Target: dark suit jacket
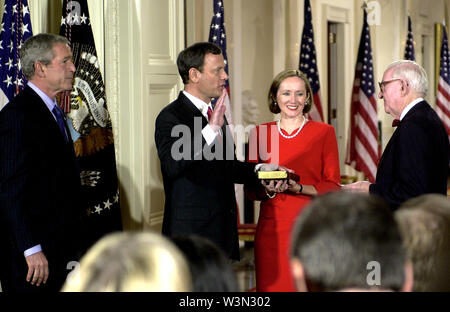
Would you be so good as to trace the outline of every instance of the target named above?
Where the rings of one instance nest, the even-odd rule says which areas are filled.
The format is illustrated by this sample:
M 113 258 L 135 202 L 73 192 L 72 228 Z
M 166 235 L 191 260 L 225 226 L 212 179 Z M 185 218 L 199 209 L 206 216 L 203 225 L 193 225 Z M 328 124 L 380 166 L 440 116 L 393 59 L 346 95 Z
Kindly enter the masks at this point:
M 239 259 L 239 252 L 237 228 L 237 211 L 234 187 L 234 183 L 255 183 L 254 164 L 241 162 L 234 159 L 226 160 L 234 157 L 234 143 L 226 139 L 217 138 L 211 150 L 207 148 L 202 152 L 202 148 L 207 146 L 201 132 L 207 124 L 207 120 L 189 99 L 180 91 L 179 98 L 162 110 L 156 120 L 155 140 L 160 160 L 165 192 L 165 208 L 163 224 L 163 233 L 167 235 L 181 235 L 196 234 L 210 239 L 221 247 L 228 256 L 234 259 Z M 223 153 L 222 161 L 218 158 L 210 160 L 211 152 L 220 155 L 221 148 Z M 221 132 L 226 133 L 227 129 L 224 125 Z M 180 159 L 180 152 L 184 155 L 184 159 Z
M 23 252 L 40 243 L 49 263 L 49 279 L 45 287 L 40 286 L 39 290 L 47 289 L 58 290 L 67 274 L 66 266 L 69 261 L 78 260 L 79 253 L 78 246 L 81 210 L 80 190 L 81 184 L 72 141 L 66 142 L 52 114 L 41 99 L 28 85 L 24 90 L 0 111 L 0 247 L 3 263 L 0 267 L 3 289 L 23 291 L 36 289 L 25 283 L 27 268 Z
M 388 201 L 392 209 L 396 209 L 405 200 L 427 193 L 434 193 L 447 194 L 447 180 L 449 161 L 449 139 L 442 123 L 437 115 L 427 102 L 423 101 L 413 107 L 404 117 L 392 136 L 384 151 L 378 167 L 375 183 L 370 185 L 370 193 L 378 195 Z

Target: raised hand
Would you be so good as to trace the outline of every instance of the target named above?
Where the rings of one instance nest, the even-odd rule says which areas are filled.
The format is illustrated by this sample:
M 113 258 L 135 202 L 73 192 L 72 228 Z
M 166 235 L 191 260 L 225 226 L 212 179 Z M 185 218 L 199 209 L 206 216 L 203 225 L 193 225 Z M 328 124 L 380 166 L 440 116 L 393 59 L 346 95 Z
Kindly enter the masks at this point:
M 226 109 L 225 101 L 225 97 L 227 93 L 227 89 L 223 88 L 222 94 L 219 98 L 216 103 L 210 119 L 209 121 L 209 125 L 215 130 L 219 129 L 223 126 L 224 122 L 224 116 Z

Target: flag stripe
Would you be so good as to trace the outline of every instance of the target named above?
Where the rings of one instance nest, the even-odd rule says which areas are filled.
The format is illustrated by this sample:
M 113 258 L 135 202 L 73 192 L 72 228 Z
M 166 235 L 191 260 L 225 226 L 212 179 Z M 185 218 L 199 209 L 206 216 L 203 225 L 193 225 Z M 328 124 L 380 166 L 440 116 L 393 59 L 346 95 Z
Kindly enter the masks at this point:
M 440 77 L 439 82 L 437 96 L 437 101 L 436 103 L 438 107 L 442 110 L 442 112 L 448 116 L 450 116 L 450 109 L 449 111 L 450 105 L 449 106 L 450 100 L 450 95 L 448 91 L 450 90 L 450 86 L 441 78 Z
M 376 172 L 377 168 L 377 163 L 373 161 L 373 159 L 367 151 L 366 147 L 367 146 L 362 143 L 356 138 L 355 142 L 356 148 L 357 151 L 360 156 L 360 160 L 359 158 L 358 163 L 359 168 L 356 170 L 359 170 L 366 173 L 367 172 L 366 176 L 370 179 L 375 179 Z
M 5 94 L 4 93 L 2 89 L 0 89 L 0 111 L 9 101 L 9 100 Z
M 378 128 L 377 109 L 375 97 L 375 93 L 373 73 L 372 54 L 370 42 L 370 33 L 367 21 L 367 14 L 364 10 L 364 19 L 355 71 L 355 75 L 354 84 L 352 92 L 351 113 L 351 124 L 347 149 L 346 164 L 352 166 L 355 170 L 363 172 L 370 182 L 374 182 L 381 151 L 380 144 L 378 138 Z
M 226 35 L 224 17 L 224 11 L 223 0 L 213 0 L 213 8 L 214 14 L 212 18 L 210 28 L 209 37 L 208 41 L 216 44 L 221 48 L 223 57 L 225 62 L 225 71 L 228 75 L 228 63 L 226 43 Z M 233 128 L 233 122 L 230 95 L 229 80 L 226 81 L 227 96 L 224 103 L 226 107 L 225 116 L 230 127 Z M 214 105 L 217 99 L 214 99 L 212 103 Z
M 447 116 L 450 116 L 450 112 L 447 107 L 449 106 L 449 100 L 445 98 L 443 94 L 441 93 L 437 93 L 437 99 L 436 103 L 437 105 L 436 109 L 439 109 L 442 113 L 443 114 Z
M 377 112 L 376 105 L 374 108 L 373 104 L 374 100 L 372 96 L 371 99 L 368 99 L 364 92 L 360 89 L 359 94 L 360 104 L 358 112 L 365 121 L 368 127 L 368 131 L 371 131 L 374 137 L 377 137 L 378 132 L 377 125 Z
M 378 142 L 375 136 L 370 135 L 366 137 L 366 134 L 371 132 L 371 131 L 365 122 L 363 118 L 358 114 L 356 116 L 358 126 L 355 130 L 355 134 L 368 150 L 375 162 L 377 158 L 378 148 Z
M 448 101 L 450 98 L 450 86 L 441 76 L 439 79 L 439 85 L 438 83 L 439 90 L 445 97 Z
M 211 21 L 210 30 L 208 41 L 217 44 L 221 49 L 225 64 L 225 71 L 228 75 L 228 65 L 227 50 L 226 37 L 225 24 L 224 9 L 223 0 L 213 0 L 213 8 L 214 14 Z M 225 114 L 231 133 L 234 133 L 234 129 L 230 96 L 230 91 L 229 82 L 227 79 L 226 84 L 227 95 L 224 102 L 226 107 Z M 235 196 L 238 201 L 243 201 L 242 194 L 238 189 L 238 185 L 235 185 Z M 239 210 L 239 205 L 236 201 L 237 210 L 238 224 L 245 222 L 241 222 Z M 213 99 L 212 104 L 214 105 L 217 99 Z
M 438 115 L 443 123 L 450 138 L 450 67 L 448 45 L 447 34 L 446 29 L 447 28 L 443 27 L 443 34 L 441 47 L 440 72 L 440 76 L 438 85 L 438 89 L 436 95 L 436 111 Z
M 320 85 L 316 57 L 316 51 L 314 41 L 314 35 L 312 21 L 312 14 L 309 0 L 305 0 L 304 5 L 304 25 L 302 33 L 300 54 L 299 58 L 299 70 L 303 72 L 307 77 L 310 83 L 314 97 L 314 103 L 309 113 L 309 117 L 313 120 L 318 121 L 323 121 L 323 111 L 320 96 Z

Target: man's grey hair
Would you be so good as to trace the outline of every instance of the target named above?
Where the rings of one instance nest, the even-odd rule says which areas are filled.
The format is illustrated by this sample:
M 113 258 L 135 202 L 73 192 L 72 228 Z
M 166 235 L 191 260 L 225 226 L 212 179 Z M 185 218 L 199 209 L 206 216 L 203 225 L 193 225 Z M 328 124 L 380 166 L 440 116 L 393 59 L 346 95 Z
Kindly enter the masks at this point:
M 58 35 L 46 33 L 42 33 L 29 38 L 26 40 L 19 52 L 21 61 L 22 70 L 27 80 L 31 80 L 34 76 L 35 72 L 34 65 L 37 61 L 45 65 L 49 65 L 55 56 L 53 50 L 54 44 L 61 43 L 69 45 L 69 41 L 64 37 Z
M 387 70 L 392 69 L 392 78 L 401 78 L 406 80 L 411 88 L 416 92 L 422 95 L 422 96 L 426 96 L 428 91 L 428 83 L 427 74 L 423 67 L 417 63 L 413 61 L 407 60 L 400 60 L 392 63 L 388 66 Z

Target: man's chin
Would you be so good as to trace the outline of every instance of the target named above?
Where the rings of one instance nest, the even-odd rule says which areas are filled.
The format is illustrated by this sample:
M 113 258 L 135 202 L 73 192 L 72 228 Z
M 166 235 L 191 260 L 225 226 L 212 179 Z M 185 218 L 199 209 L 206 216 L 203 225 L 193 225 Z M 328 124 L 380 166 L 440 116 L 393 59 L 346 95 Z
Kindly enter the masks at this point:
M 222 94 L 222 90 L 219 91 L 221 92 L 216 93 L 214 97 L 216 99 L 218 99 Z

